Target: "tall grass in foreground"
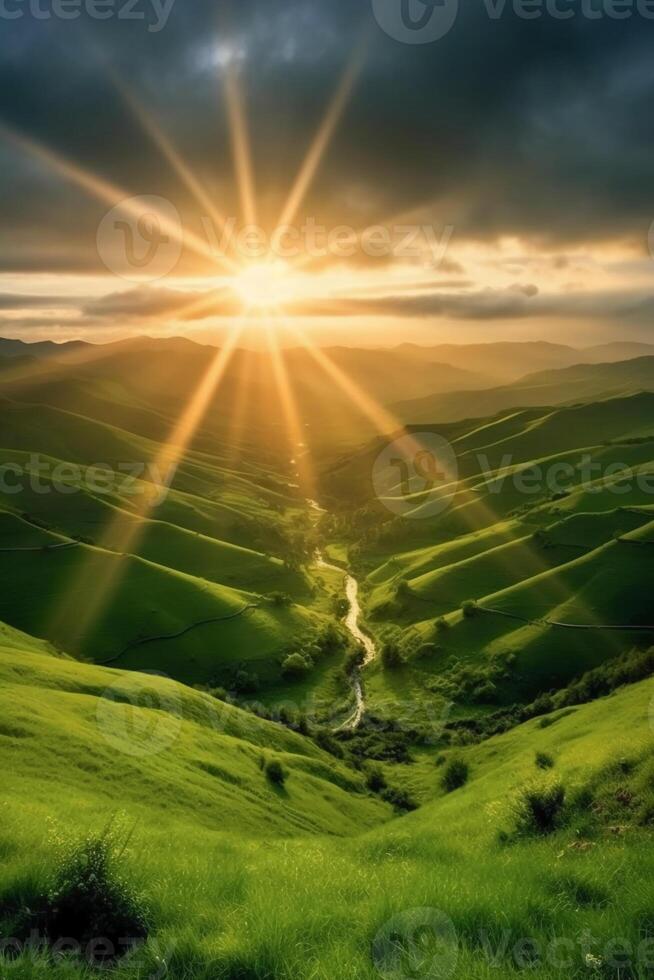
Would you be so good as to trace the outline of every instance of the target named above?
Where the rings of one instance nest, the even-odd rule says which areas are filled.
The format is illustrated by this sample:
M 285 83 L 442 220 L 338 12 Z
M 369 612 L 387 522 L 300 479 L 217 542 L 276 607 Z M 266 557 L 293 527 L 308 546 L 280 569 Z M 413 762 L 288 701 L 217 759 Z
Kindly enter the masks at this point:
M 654 939 L 654 853 L 644 832 L 612 837 L 584 850 L 562 832 L 546 838 L 501 845 L 491 833 L 477 841 L 457 837 L 456 827 L 406 830 L 399 823 L 394 831 L 352 841 L 306 840 L 261 844 L 209 835 L 190 836 L 188 827 L 174 825 L 150 836 L 146 854 L 125 854 L 124 883 L 142 878 L 151 896 L 155 929 L 144 946 L 128 955 L 113 971 L 115 978 L 165 976 L 203 980 L 246 978 L 318 978 L 328 980 L 342 976 L 371 980 L 380 975 L 371 953 L 375 936 L 394 915 L 415 909 L 434 908 L 450 919 L 457 942 L 456 976 L 476 978 L 524 973 L 543 978 L 589 976 L 589 968 L 602 977 L 650 977 L 647 942 Z M 2 978 L 77 977 L 91 975 L 87 966 L 63 960 L 58 962 L 29 956 L 2 961 Z M 616 942 L 630 952 L 636 968 L 618 965 Z M 27 871 L 37 878 L 44 866 L 42 854 L 32 854 Z M 4 865 L 0 885 L 4 893 L 13 863 Z

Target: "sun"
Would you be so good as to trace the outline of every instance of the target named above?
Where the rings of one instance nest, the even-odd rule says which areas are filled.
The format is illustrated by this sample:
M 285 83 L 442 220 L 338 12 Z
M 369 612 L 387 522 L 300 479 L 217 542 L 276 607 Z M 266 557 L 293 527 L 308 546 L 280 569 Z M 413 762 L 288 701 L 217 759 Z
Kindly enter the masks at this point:
M 296 298 L 297 290 L 288 266 L 283 261 L 272 261 L 252 264 L 230 278 L 230 286 L 246 307 L 259 309 L 280 307 L 283 303 Z

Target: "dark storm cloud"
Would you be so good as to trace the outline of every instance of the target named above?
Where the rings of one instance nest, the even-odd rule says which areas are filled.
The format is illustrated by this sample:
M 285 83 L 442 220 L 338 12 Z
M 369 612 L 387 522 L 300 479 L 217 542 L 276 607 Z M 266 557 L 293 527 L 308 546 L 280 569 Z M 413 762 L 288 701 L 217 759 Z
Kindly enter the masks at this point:
M 512 232 L 555 243 L 627 236 L 645 243 L 651 214 L 651 161 L 654 148 L 654 119 L 650 111 L 654 71 L 654 20 L 624 19 L 522 20 L 508 6 L 500 20 L 490 20 L 482 0 L 465 0 L 453 30 L 438 43 L 415 47 L 393 41 L 377 27 L 369 0 L 243 0 L 236 3 L 176 0 L 165 28 L 155 34 L 136 21 L 36 21 L 32 16 L 3 21 L 0 37 L 0 118 L 135 194 L 160 194 L 172 198 L 195 233 L 201 229 L 200 211 L 130 111 L 112 81 L 117 78 L 147 106 L 173 138 L 220 208 L 234 208 L 235 195 L 220 81 L 221 65 L 230 60 L 240 66 L 248 97 L 262 219 L 271 222 L 353 48 L 367 28 L 370 35 L 366 61 L 354 95 L 303 210 L 325 221 L 361 225 L 414 210 L 423 220 L 452 224 L 458 238 L 489 238 Z M 0 214 L 19 247 L 0 251 L 2 267 L 34 269 L 56 252 L 52 268 L 88 269 L 96 266 L 95 231 L 106 206 L 86 200 L 6 145 L 1 152 Z

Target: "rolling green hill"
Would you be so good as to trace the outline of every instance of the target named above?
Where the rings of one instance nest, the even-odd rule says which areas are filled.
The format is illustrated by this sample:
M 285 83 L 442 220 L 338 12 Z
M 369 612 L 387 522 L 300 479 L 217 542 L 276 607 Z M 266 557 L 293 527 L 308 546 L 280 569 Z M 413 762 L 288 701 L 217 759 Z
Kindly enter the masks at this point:
M 191 451 L 183 454 L 168 490 L 157 485 L 162 475 L 157 468 L 167 456 L 161 444 L 143 435 L 52 405 L 6 401 L 0 414 L 3 490 L 0 501 L 0 545 L 7 559 L 0 564 L 0 614 L 15 627 L 42 637 L 82 658 L 136 668 L 156 669 L 186 682 L 246 688 L 251 696 L 260 686 L 277 688 L 279 699 L 288 695 L 280 670 L 285 657 L 310 644 L 327 627 L 330 595 L 301 566 L 311 541 L 309 516 L 282 466 L 275 470 L 255 453 L 230 460 L 227 454 Z M 336 656 L 324 679 L 332 694 L 347 695 L 346 683 L 338 681 L 343 657 Z M 137 412 L 133 423 L 138 430 L 141 417 Z
M 449 439 L 458 456 L 459 481 L 450 488 L 451 505 L 435 516 L 421 515 L 431 498 L 416 491 L 410 518 L 393 517 L 375 497 L 370 477 L 380 443 L 341 463 L 325 475 L 325 488 L 339 504 L 346 534 L 357 544 L 351 551 L 365 580 L 364 594 L 369 626 L 381 644 L 399 645 L 405 665 L 389 670 L 378 660 L 365 671 L 371 711 L 393 716 L 426 711 L 444 689 L 453 690 L 464 671 L 466 678 L 454 698 L 456 712 L 473 716 L 507 704 L 528 702 L 631 648 L 634 644 L 651 642 L 654 627 L 648 583 L 654 574 L 654 551 L 650 546 L 654 515 L 654 394 L 642 393 L 568 408 L 527 410 L 503 414 L 494 419 L 433 427 Z
M 219 399 L 212 404 L 163 492 L 154 468 L 208 357 L 196 344 L 135 342 L 93 351 L 75 349 L 0 366 L 0 764 L 7 777 L 0 812 L 0 940 L 13 935 L 20 946 L 0 959 L 0 975 L 26 980 L 92 980 L 98 970 L 52 953 L 60 910 L 72 902 L 75 936 L 118 928 L 125 914 L 146 941 L 110 968 L 114 978 L 164 976 L 182 980 L 369 980 L 431 973 L 470 980 L 531 975 L 542 980 L 588 977 L 644 980 L 642 943 L 652 938 L 654 775 L 651 762 L 654 627 L 650 584 L 654 576 L 654 394 L 628 386 L 612 398 L 592 394 L 613 369 L 636 380 L 642 363 L 571 368 L 569 384 L 596 399 L 564 407 L 507 407 L 493 416 L 429 426 L 452 443 L 459 476 L 435 490 L 450 504 L 434 516 L 426 488 L 412 482 L 405 518 L 384 506 L 406 492 L 397 473 L 378 500 L 371 475 L 385 438 L 351 449 L 371 424 L 348 423 L 346 401 L 330 401 L 331 385 L 306 372 L 301 399 L 321 402 L 309 417 L 328 453 L 316 478 L 322 512 L 305 501 L 279 405 L 261 417 L 271 378 L 250 378 L 240 432 L 230 442 Z M 353 704 L 354 644 L 342 625 L 345 566 L 359 579 L 365 627 L 376 639 L 376 657 L 360 671 L 365 710 L 360 728 L 343 727 Z M 333 352 L 334 359 L 377 395 L 403 385 L 415 351 L 406 350 L 391 374 L 386 353 Z M 443 367 L 433 354 L 416 373 L 416 390 L 434 383 Z M 238 359 L 223 397 L 237 393 L 247 359 Z M 609 943 L 620 936 L 631 950 L 617 967 Z M 50 942 L 36 951 L 20 945 L 39 928 Z M 569 356 L 546 346 L 529 356 Z M 316 547 L 343 569 L 318 562 Z
M 406 785 L 423 804 L 417 812 L 399 819 L 362 789 L 360 776 L 298 735 L 157 677 L 100 669 L 55 656 L 29 638 L 2 631 L 0 757 L 22 776 L 6 783 L 0 829 L 0 923 L 4 935 L 24 936 L 71 846 L 91 848 L 93 839 L 113 841 L 111 859 L 122 885 L 145 903 L 148 939 L 111 973 L 122 980 L 137 971 L 206 980 L 238 976 L 329 979 L 343 975 L 370 980 L 411 954 L 411 941 L 426 909 L 438 932 L 425 931 L 425 955 L 454 977 L 521 976 L 527 954 L 531 976 L 544 980 L 585 977 L 594 963 L 609 977 L 620 941 L 620 975 L 639 975 L 651 918 L 653 856 L 651 846 L 652 781 L 650 711 L 654 681 L 643 681 L 589 705 L 543 716 L 482 744 L 437 752 L 418 750 L 410 764 L 386 766 L 386 776 Z M 92 975 L 75 958 L 53 959 L 46 948 L 21 950 L 19 939 L 5 968 L 16 977 L 80 978 Z M 550 824 L 528 823 L 527 791 L 544 800 L 557 791 Z M 454 758 L 467 767 L 466 785 L 446 793 L 442 780 Z M 262 760 L 279 759 L 288 773 L 283 787 L 272 785 L 261 768 Z
M 120 808 L 153 827 L 158 819 L 171 823 L 193 823 L 199 832 L 254 834 L 264 829 L 269 836 L 295 836 L 310 833 L 349 834 L 389 818 L 387 808 L 364 794 L 360 777 L 294 733 L 159 676 L 92 667 L 58 655 L 26 636 L 3 626 L 0 657 L 1 692 L 0 751 L 5 772 L 8 763 L 25 777 L 11 789 L 13 816 L 21 814 L 33 821 L 68 819 L 74 810 L 78 826 L 89 826 Z M 277 757 L 290 772 L 287 792 L 277 792 L 260 769 L 261 759 Z

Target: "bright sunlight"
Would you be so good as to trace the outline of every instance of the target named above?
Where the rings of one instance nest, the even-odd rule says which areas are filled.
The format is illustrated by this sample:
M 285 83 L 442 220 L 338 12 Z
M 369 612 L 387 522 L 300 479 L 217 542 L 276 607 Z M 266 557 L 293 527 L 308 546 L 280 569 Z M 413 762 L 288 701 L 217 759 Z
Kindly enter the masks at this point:
M 281 261 L 253 263 L 229 279 L 231 287 L 247 308 L 276 308 L 286 302 L 298 299 L 301 291 L 301 284 L 297 275 L 292 274 L 287 265 Z

